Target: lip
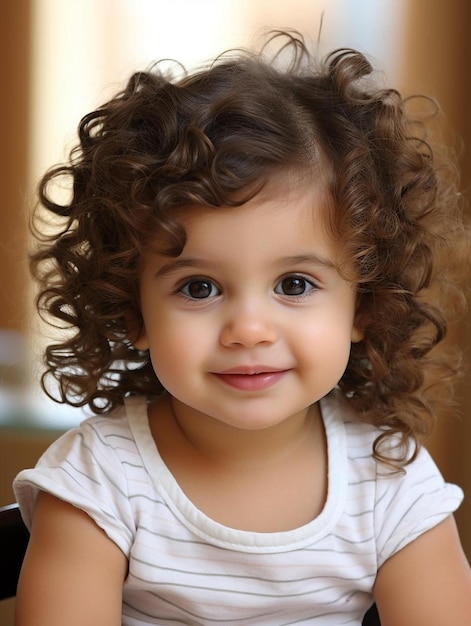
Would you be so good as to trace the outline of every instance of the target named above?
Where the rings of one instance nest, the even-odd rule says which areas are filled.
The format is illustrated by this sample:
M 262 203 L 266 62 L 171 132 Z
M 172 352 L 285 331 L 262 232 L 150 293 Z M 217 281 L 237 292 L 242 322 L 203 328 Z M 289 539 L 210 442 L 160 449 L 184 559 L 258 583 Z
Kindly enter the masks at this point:
M 242 365 L 240 366 L 236 366 L 220 372 L 215 372 L 219 375 L 229 375 L 233 374 L 240 375 L 248 375 L 248 376 L 268 373 L 272 373 L 276 372 L 285 371 L 284 369 L 270 366 L 266 365 Z
M 229 369 L 222 372 L 215 372 L 214 375 L 224 383 L 234 388 L 244 391 L 260 391 L 268 388 L 274 385 L 279 381 L 287 374 L 288 370 L 284 369 L 282 370 L 267 366 L 243 366 Z

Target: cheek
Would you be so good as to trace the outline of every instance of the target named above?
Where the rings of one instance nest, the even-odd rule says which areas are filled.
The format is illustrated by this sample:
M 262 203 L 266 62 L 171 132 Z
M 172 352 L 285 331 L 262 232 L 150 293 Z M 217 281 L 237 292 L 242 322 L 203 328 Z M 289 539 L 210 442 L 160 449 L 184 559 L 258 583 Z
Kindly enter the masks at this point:
M 149 334 L 149 346 L 151 359 L 155 373 L 165 387 L 165 380 L 169 377 L 181 376 L 183 372 L 194 367 L 196 363 L 201 361 L 205 354 L 204 345 L 204 334 L 199 331 L 197 325 L 189 323 L 181 324 L 175 317 L 172 321 L 166 320 L 159 328 L 155 327 L 155 332 Z
M 309 323 L 305 324 L 303 332 L 297 334 L 297 342 L 299 351 L 303 353 L 306 358 L 311 360 L 319 366 L 319 362 L 324 363 L 327 367 L 330 364 L 341 368 L 347 363 L 350 354 L 352 337 L 352 321 L 348 315 L 342 314 L 338 314 L 334 311 L 329 315 L 322 315 L 321 319 L 311 319 Z
M 316 310 L 307 313 L 300 325 L 300 329 L 303 325 L 311 333 L 320 337 L 326 336 L 333 337 L 338 336 L 339 341 L 351 336 L 354 320 L 354 311 L 351 303 L 341 300 L 338 302 L 328 302 L 323 306 L 319 306 Z

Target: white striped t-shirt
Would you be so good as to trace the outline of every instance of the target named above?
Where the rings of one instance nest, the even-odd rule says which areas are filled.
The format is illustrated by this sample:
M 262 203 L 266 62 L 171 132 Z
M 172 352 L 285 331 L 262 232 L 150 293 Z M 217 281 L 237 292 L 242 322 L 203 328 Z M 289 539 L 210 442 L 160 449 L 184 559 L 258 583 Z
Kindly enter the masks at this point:
M 318 625 L 322 626 L 359 625 L 372 600 L 372 589 L 378 569 L 389 557 L 452 513 L 462 501 L 461 489 L 445 482 L 425 449 L 404 473 L 391 473 L 371 457 L 372 444 L 379 433 L 374 427 L 359 423 L 337 390 L 320 402 L 328 443 L 328 495 L 323 511 L 311 523 L 289 532 L 257 533 L 230 529 L 208 518 L 189 501 L 161 459 L 150 432 L 146 398 L 136 397 L 126 400 L 126 406 L 107 417 L 92 417 L 53 444 L 32 470 L 23 470 L 13 485 L 26 523 L 29 527 L 37 490 L 45 490 L 87 512 L 128 557 L 129 571 L 123 590 L 123 626 L 163 625 L 248 626 Z

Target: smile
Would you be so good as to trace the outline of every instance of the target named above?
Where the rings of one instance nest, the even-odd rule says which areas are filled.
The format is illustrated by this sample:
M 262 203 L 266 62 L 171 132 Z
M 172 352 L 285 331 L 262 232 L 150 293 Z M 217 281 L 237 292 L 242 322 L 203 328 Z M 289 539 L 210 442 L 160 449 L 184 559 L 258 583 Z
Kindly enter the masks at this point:
M 235 370 L 219 373 L 213 373 L 217 378 L 226 384 L 234 388 L 245 391 L 258 391 L 266 389 L 274 385 L 285 376 L 288 370 L 275 370 L 261 371 L 257 368 L 254 372 L 233 369 Z

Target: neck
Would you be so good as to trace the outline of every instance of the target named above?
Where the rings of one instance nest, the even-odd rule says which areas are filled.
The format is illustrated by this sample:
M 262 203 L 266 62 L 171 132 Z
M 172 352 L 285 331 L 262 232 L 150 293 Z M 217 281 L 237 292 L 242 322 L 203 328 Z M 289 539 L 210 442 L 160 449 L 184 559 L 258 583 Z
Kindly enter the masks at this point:
M 272 463 L 277 463 L 298 453 L 304 446 L 312 444 L 313 438 L 323 440 L 323 427 L 318 405 L 315 404 L 277 424 L 267 428 L 254 430 L 237 428 L 191 409 L 174 398 L 168 398 L 169 407 L 174 425 L 190 450 L 208 463 L 221 467 L 243 467 L 247 469 Z

